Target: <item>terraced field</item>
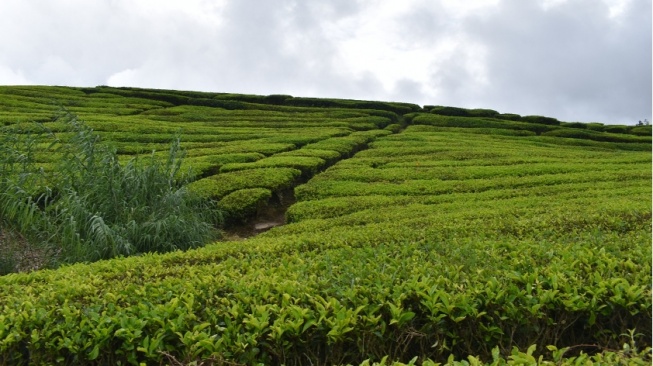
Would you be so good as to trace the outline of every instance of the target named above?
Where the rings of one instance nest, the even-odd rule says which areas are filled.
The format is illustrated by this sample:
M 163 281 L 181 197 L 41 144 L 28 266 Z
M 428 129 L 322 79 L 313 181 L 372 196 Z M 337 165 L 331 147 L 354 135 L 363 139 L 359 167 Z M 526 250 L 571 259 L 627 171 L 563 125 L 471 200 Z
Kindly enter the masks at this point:
M 609 126 L 567 124 L 545 118 L 500 115 L 493 111 L 411 106 L 406 104 L 309 99 L 280 96 L 264 97 L 104 88 L 92 89 L 1 88 L 4 120 L 10 129 L 35 118 L 57 131 L 51 115 L 56 108 L 44 102 L 58 92 L 69 107 L 125 155 L 165 149 L 170 136 L 178 131 L 188 152 L 187 164 L 200 175 L 191 187 L 208 199 L 219 200 L 235 219 L 246 220 L 276 196 L 293 188 L 296 201 L 286 212 L 286 224 L 244 241 L 222 241 L 192 251 L 145 255 L 0 277 L 0 363 L 147 364 L 204 362 L 210 364 L 358 364 L 383 360 L 422 364 L 460 360 L 504 364 L 650 363 L 651 329 L 651 129 L 626 127 L 608 132 Z
M 219 200 L 231 194 L 237 195 L 226 199 L 225 206 L 233 219 L 239 219 L 247 215 L 259 203 L 251 197 L 243 209 L 231 203 L 248 192 L 237 192 L 243 189 L 258 188 L 257 197 L 265 200 L 314 175 L 317 171 L 358 150 L 377 137 L 391 133 L 382 129 L 400 119 L 393 110 L 410 111 L 419 107 L 407 104 L 366 102 L 372 106 L 387 109 L 349 108 L 347 101 L 342 101 L 334 108 L 317 108 L 277 104 L 288 98 L 300 106 L 303 99 L 286 96 L 257 97 L 253 96 L 191 92 L 151 91 L 100 87 L 94 88 L 30 87 L 0 87 L 0 119 L 8 132 L 24 130 L 26 122 L 38 121 L 63 139 L 68 133 L 65 125 L 55 118 L 62 109 L 74 113 L 89 126 L 125 160 L 139 154 L 146 155 L 155 150 L 160 156 L 166 153 L 174 136 L 179 135 L 186 155 L 184 168 L 192 170 L 199 180 L 193 187 L 206 198 Z M 46 169 L 59 158 L 56 154 L 43 154 L 40 158 Z M 241 101 L 231 100 L 237 96 Z

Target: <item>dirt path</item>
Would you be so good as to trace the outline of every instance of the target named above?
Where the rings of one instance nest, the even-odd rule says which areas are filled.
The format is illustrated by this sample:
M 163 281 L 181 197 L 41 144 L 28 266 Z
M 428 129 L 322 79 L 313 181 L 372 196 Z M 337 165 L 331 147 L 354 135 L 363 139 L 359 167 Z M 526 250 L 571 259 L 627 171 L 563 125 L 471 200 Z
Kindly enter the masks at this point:
M 301 185 L 313 177 L 309 178 L 299 182 L 294 186 L 282 192 L 277 192 L 264 208 L 260 209 L 256 216 L 251 218 L 245 223 L 224 228 L 226 240 L 240 240 L 255 236 L 277 226 L 281 226 L 286 223 L 285 214 L 289 207 L 297 201 L 294 195 L 294 187 Z M 358 149 L 353 153 L 331 164 L 324 167 L 313 176 L 319 174 L 337 162 L 351 158 L 355 153 L 369 149 L 369 142 L 362 147 Z M 403 116 L 400 116 L 402 128 L 393 134 L 402 133 L 406 126 Z
M 295 203 L 294 191 L 294 187 L 281 192 L 277 193 L 270 200 L 266 206 L 260 209 L 256 216 L 250 219 L 245 223 L 227 228 L 225 231 L 227 240 L 238 240 L 248 238 L 257 235 L 274 227 L 284 225 L 285 223 L 285 214 L 289 207 Z

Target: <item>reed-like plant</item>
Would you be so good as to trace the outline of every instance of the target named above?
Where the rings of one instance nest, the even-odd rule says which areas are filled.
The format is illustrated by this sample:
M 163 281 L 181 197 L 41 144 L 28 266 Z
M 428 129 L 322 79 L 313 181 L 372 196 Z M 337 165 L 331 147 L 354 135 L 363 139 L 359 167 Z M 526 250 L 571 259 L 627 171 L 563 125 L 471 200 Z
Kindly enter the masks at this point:
M 0 136 L 0 227 L 10 228 L 21 233 L 32 242 L 51 248 L 57 263 L 67 263 L 96 260 L 148 252 L 161 252 L 198 247 L 218 237 L 216 226 L 221 220 L 220 212 L 212 203 L 195 196 L 184 187 L 192 179 L 191 174 L 179 171 L 184 154 L 180 147 L 179 136 L 173 140 L 167 157 L 164 161 L 152 155 L 148 158 L 134 158 L 124 164 L 119 163 L 115 149 L 103 144 L 91 128 L 69 113 L 63 113 L 58 119 L 67 125 L 71 137 L 60 139 L 43 126 L 29 127 L 30 133 L 25 130 L 3 130 Z M 47 149 L 61 158 L 49 169 L 40 168 L 35 158 L 35 152 Z

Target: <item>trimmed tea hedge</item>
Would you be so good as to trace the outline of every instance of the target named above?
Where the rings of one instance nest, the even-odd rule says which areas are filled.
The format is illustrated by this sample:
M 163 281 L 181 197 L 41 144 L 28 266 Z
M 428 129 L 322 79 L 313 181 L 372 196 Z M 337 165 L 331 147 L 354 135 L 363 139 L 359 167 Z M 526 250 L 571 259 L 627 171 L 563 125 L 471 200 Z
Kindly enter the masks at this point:
M 223 208 L 233 222 L 244 220 L 279 191 L 286 191 L 320 170 L 328 168 L 294 189 L 298 202 L 288 209 L 287 223 L 244 241 L 217 242 L 195 250 L 157 255 L 150 254 L 0 277 L 0 365 L 27 364 L 379 364 L 516 364 L 651 364 L 651 161 L 649 136 L 607 133 L 595 127 L 571 128 L 542 117 L 501 115 L 491 110 L 449 110 L 467 117 L 420 112 L 412 105 L 274 96 L 254 96 L 105 87 L 78 89 L 30 87 L 0 89 L 10 115 L 20 119 L 24 111 L 43 104 L 50 91 L 91 116 L 91 123 L 106 141 L 132 153 L 159 146 L 166 134 L 182 130 L 189 163 L 205 175 L 188 187 Z M 130 116 L 102 114 L 114 107 Z M 219 103 L 244 107 L 234 110 L 217 107 Z M 190 99 L 213 106 L 190 106 Z M 45 163 L 57 157 L 42 156 Z

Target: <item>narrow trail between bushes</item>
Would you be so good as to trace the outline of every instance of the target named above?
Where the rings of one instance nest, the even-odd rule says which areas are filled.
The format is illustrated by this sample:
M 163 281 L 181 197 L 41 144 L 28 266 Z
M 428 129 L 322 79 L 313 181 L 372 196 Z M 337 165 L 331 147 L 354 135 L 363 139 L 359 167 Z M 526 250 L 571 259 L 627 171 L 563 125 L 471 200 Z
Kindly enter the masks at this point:
M 269 201 L 265 206 L 259 208 L 256 216 L 249 218 L 245 223 L 228 227 L 224 229 L 225 235 L 225 239 L 230 241 L 243 239 L 255 236 L 268 230 L 275 227 L 280 226 L 285 224 L 285 215 L 288 208 L 296 202 L 294 194 L 294 186 L 282 192 L 275 192 L 274 196 Z M 295 185 L 303 184 L 304 182 Z
M 369 149 L 369 145 L 378 139 L 386 136 L 381 136 L 357 148 L 349 154 L 334 162 L 323 167 L 314 174 L 298 181 L 291 187 L 282 191 L 273 193 L 273 197 L 263 206 L 259 208 L 256 215 L 247 219 L 244 223 L 223 228 L 225 240 L 234 241 L 250 238 L 267 231 L 275 227 L 286 225 L 286 212 L 296 201 L 294 193 L 294 188 L 306 183 L 311 179 L 339 162 L 352 158 L 359 152 Z M 400 121 L 401 129 L 389 136 L 402 133 L 408 125 L 403 116 L 400 116 Z

